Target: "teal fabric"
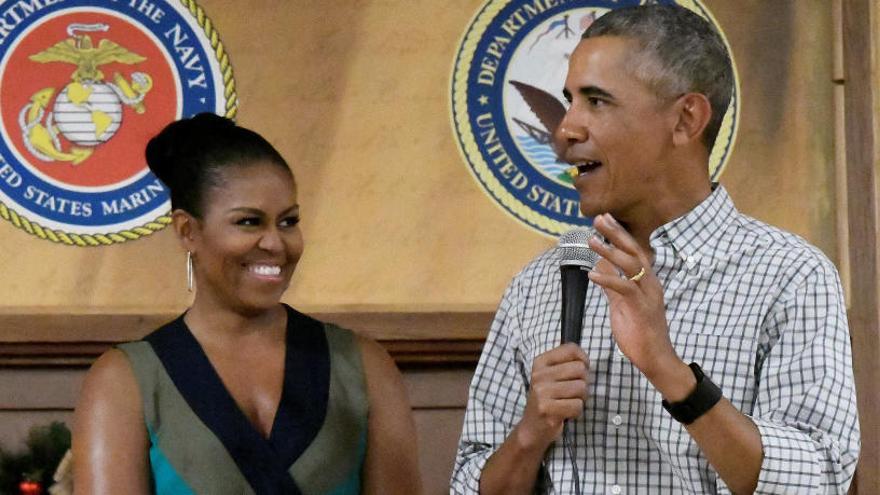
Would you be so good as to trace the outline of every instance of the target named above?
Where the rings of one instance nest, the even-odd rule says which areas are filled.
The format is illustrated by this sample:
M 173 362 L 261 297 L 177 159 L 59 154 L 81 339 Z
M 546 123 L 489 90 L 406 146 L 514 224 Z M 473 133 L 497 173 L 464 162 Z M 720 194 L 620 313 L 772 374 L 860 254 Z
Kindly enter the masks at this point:
M 155 493 L 159 495 L 195 495 L 195 494 L 177 472 L 159 447 L 158 441 L 154 432 L 148 426 L 148 431 L 151 445 L 149 455 L 153 478 L 155 485 Z
M 339 485 L 334 489 L 325 495 L 356 495 L 360 494 L 361 488 L 361 474 L 360 470 L 353 470 L 350 475 L 349 478 Z M 362 464 L 366 454 L 367 440 L 365 431 L 361 436 L 358 447 L 357 458 Z

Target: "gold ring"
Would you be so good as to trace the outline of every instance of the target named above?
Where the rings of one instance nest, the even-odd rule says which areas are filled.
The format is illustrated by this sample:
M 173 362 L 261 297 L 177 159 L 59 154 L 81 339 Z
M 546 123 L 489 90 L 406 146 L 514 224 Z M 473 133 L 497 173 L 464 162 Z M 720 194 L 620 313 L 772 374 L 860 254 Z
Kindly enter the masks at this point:
M 641 267 L 640 271 L 634 275 L 630 277 L 628 277 L 629 280 L 634 282 L 638 282 L 645 276 L 646 272 L 645 268 Z

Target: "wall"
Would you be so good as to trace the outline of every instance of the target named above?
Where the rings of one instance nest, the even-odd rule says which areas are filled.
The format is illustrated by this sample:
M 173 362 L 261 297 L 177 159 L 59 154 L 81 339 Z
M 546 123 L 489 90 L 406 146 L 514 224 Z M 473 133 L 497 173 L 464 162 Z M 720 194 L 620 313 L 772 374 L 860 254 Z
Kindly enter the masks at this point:
M 552 240 L 526 228 L 496 207 L 471 177 L 456 147 L 450 122 L 449 85 L 452 63 L 461 36 L 482 2 L 475 0 L 440 2 L 391 0 L 312 2 L 205 0 L 200 2 L 218 30 L 235 69 L 241 123 L 263 132 L 290 161 L 300 184 L 306 251 L 287 299 L 309 309 L 492 309 L 509 278 L 531 257 L 552 244 Z M 730 38 L 742 83 L 742 128 L 723 181 L 742 211 L 805 236 L 835 260 L 832 151 L 831 23 L 829 2 L 817 1 L 706 1 Z M 0 267 L 5 281 L 0 298 L 0 312 L 174 312 L 186 306 L 183 253 L 169 230 L 113 248 L 77 249 L 41 241 L 3 221 L 0 242 Z
M 460 424 L 467 382 L 489 318 L 506 283 L 527 260 L 554 242 L 524 227 L 493 204 L 472 179 L 457 150 L 450 121 L 449 86 L 452 63 L 460 39 L 481 1 L 343 0 L 325 2 L 201 0 L 231 56 L 240 103 L 239 121 L 264 133 L 290 161 L 299 181 L 307 250 L 285 300 L 311 312 L 332 313 L 355 328 L 381 339 L 406 366 L 406 377 L 416 411 L 423 470 L 431 493 L 443 493 Z M 169 230 L 111 248 L 69 248 L 40 240 L 0 220 L 0 380 L 0 445 L 18 445 L 29 426 L 56 418 L 69 419 L 86 364 L 110 342 L 134 338 L 187 306 L 183 253 Z M 732 45 L 742 85 L 742 122 L 736 146 L 723 180 L 741 211 L 799 234 L 839 261 L 834 159 L 831 3 L 823 0 L 706 0 Z

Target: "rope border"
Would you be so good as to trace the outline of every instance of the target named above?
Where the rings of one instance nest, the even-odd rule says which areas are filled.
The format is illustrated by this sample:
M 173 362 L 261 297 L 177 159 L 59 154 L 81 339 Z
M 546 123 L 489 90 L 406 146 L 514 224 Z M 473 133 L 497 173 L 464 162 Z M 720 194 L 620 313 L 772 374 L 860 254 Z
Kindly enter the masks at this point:
M 106 246 L 136 240 L 162 230 L 171 223 L 170 211 L 149 222 L 133 228 L 105 234 L 90 234 L 70 233 L 45 227 L 29 220 L 16 212 L 0 201 L 0 217 L 10 222 L 16 227 L 41 239 L 68 246 L 89 247 Z M 238 102 L 232 67 L 228 56 L 217 32 L 204 10 L 193 0 L 178 0 L 196 20 L 210 42 L 221 71 L 226 101 L 225 116 L 234 120 L 238 109 Z

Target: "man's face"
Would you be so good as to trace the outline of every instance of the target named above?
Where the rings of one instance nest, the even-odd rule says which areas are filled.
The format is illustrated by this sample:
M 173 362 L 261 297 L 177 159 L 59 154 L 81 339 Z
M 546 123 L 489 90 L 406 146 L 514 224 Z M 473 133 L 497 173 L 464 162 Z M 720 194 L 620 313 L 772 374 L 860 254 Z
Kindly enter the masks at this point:
M 635 42 L 624 37 L 604 36 L 581 40 L 571 57 L 564 92 L 571 105 L 555 134 L 557 153 L 567 162 L 578 167 L 579 173 L 573 182 L 580 196 L 581 212 L 588 216 L 610 213 L 625 223 L 650 212 L 666 191 L 665 183 L 668 179 L 664 161 L 672 146 L 672 132 L 676 120 L 671 101 L 661 102 L 647 85 L 634 75 L 638 59 Z

